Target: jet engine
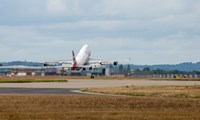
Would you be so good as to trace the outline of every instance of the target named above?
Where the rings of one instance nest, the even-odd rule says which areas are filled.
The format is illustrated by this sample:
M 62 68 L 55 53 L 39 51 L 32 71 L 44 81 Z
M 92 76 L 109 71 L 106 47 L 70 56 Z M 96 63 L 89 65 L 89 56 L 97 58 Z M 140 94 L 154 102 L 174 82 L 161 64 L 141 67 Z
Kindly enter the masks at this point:
M 89 67 L 90 72 L 93 68 L 91 67 Z
M 118 65 L 118 63 L 119 62 L 115 61 L 114 60 L 113 65 Z
M 103 62 L 100 61 L 99 64 L 102 65 L 103 65 Z
M 57 62 L 53 62 L 47 63 L 49 62 L 45 63 L 44 62 L 44 66 L 61 66 L 63 64 L 61 63 Z

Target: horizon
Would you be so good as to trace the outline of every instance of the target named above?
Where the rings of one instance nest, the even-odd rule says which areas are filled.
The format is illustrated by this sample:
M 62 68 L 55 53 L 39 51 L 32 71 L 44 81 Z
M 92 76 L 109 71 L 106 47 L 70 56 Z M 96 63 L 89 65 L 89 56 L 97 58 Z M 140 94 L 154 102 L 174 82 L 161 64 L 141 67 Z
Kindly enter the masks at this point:
M 174 65 L 187 64 L 199 64 L 200 62 L 200 61 L 198 62 L 184 62 L 173 64 L 141 64 L 127 63 L 121 63 L 121 64 L 128 65 L 140 65 L 145 66 L 145 65 L 149 66 L 156 65 Z M 39 62 L 37 61 L 33 62 L 35 61 L 31 61 L 23 60 L 25 61 L 21 60 L 23 61 L 17 60 L 15 61 L 8 61 L 0 62 L 1 63 L 7 63 L 20 62 L 34 63 L 42 63 L 44 62 Z M 120 65 L 120 63 L 118 64 Z

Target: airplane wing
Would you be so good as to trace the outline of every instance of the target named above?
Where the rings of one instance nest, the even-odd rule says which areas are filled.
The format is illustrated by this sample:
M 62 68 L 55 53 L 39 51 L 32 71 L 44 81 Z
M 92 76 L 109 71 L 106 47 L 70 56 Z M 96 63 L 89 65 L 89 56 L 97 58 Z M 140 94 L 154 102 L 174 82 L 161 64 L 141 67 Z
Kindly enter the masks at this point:
M 0 66 L 1 69 L 43 69 L 45 67 L 37 66 L 25 66 L 19 65 L 16 65 L 12 66 Z
M 90 69 L 90 70 L 94 68 L 101 68 L 105 67 L 105 65 L 111 64 L 116 65 L 119 63 L 116 61 L 103 60 L 97 59 L 89 59 L 87 63 L 85 65 L 81 65 L 77 66 L 76 70 L 77 69 L 82 69 L 80 68 L 86 69 Z M 57 68 L 61 68 L 72 69 L 72 67 L 73 61 L 61 61 L 63 62 L 58 61 L 56 62 L 47 62 L 45 63 L 49 66 L 53 66 Z
M 44 62 L 44 66 L 57 66 L 68 65 L 72 65 L 73 61 L 71 59 L 69 60 L 64 60 L 52 61 Z
M 118 63 L 118 61 L 111 60 L 107 60 L 97 59 L 90 58 L 87 64 L 90 65 L 94 65 L 92 64 L 97 65 L 95 64 L 104 65 L 110 64 L 117 65 Z

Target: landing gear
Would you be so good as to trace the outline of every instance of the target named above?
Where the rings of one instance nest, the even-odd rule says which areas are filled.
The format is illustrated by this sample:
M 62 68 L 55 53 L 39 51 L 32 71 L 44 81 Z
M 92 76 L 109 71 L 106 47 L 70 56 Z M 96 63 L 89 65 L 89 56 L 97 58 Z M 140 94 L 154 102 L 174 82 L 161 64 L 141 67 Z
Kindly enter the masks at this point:
M 96 76 L 92 75 L 90 77 L 91 79 L 95 79 L 93 78 Z

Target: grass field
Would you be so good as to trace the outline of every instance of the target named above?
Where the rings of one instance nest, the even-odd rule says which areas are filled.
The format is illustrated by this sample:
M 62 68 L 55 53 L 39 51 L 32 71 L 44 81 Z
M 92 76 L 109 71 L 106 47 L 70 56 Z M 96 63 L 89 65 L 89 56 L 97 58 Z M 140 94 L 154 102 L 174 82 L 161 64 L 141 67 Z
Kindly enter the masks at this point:
M 47 76 L 43 77 L 12 77 L 14 78 L 8 77 L 0 77 L 0 83 L 23 83 L 38 82 L 67 82 L 67 78 L 66 77 L 52 76 Z
M 74 96 L 14 96 L 0 95 L 0 119 L 3 120 L 64 120 L 88 120 L 86 119 L 95 120 L 131 120 L 135 119 L 140 120 L 154 120 L 158 119 L 167 120 L 200 120 L 200 100 L 191 98 L 186 99 L 180 98 L 179 99 L 175 98 L 146 97 L 100 97 L 90 96 L 86 97 Z
M 178 86 L 146 87 L 126 86 L 124 87 L 107 88 L 95 89 L 85 89 L 84 91 L 108 93 L 133 96 L 132 97 L 118 96 L 120 97 L 102 96 L 45 96 L 37 95 L 39 96 L 29 95 L 0 95 L 0 120 L 78 120 L 120 120 L 156 120 L 160 119 L 165 120 L 200 120 L 200 86 Z M 45 77 L 16 77 L 12 78 L 6 77 L 0 77 L 0 81 L 24 81 L 28 80 L 35 81 L 61 81 L 71 79 L 88 79 L 88 77 L 70 77 L 49 76 Z M 94 80 L 104 79 L 108 81 L 108 77 L 99 77 Z M 123 81 L 126 78 L 117 78 Z M 109 78 L 109 80 L 116 79 L 116 78 Z M 136 78 L 129 80 L 137 80 Z
M 193 86 L 128 86 L 120 87 L 102 88 L 90 88 L 82 89 L 83 92 L 93 92 L 97 93 L 112 94 L 122 95 L 133 96 L 141 96 L 154 97 L 158 97 L 183 98 L 200 98 L 200 87 L 199 85 L 195 85 Z

